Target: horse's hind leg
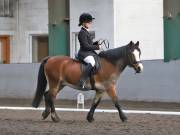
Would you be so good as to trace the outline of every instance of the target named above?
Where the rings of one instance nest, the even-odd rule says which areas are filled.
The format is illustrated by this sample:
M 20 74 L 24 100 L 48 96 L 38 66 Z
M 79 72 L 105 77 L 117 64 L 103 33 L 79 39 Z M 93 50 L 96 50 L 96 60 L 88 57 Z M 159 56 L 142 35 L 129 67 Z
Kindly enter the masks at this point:
M 45 94 L 45 98 L 46 108 L 44 112 L 43 111 L 42 116 L 43 118 L 47 118 L 47 117 L 50 113 L 51 111 L 51 118 L 54 122 L 58 122 L 60 119 L 57 114 L 55 110 L 55 107 L 54 102 L 58 93 L 58 92 L 64 87 L 60 85 L 59 81 L 52 81 L 50 82 L 49 83 L 49 87 L 50 87 L 49 91 Z
M 115 85 L 113 85 L 109 87 L 107 91 L 108 96 L 109 95 L 113 102 L 119 113 L 120 118 L 124 123 L 127 119 L 127 118 L 123 111 L 122 110 L 120 104 L 118 102 L 118 97 L 117 97 Z
M 45 120 L 49 115 L 51 111 L 51 108 L 49 103 L 50 101 L 48 93 L 48 91 L 46 91 L 44 95 L 45 105 L 45 109 L 42 114 L 42 120 Z
M 51 119 L 55 122 L 59 122 L 60 120 L 60 119 L 57 114 L 55 108 L 54 102 L 58 93 L 63 87 L 64 86 L 58 86 L 58 88 L 50 89 L 49 94 L 51 98 L 50 104 L 51 110 Z
M 87 119 L 89 122 L 93 122 L 94 121 L 94 117 L 93 119 L 94 112 L 99 103 L 100 103 L 102 95 L 103 95 L 103 92 L 96 91 L 96 94 L 94 98 L 93 103 L 89 112 L 88 111 Z

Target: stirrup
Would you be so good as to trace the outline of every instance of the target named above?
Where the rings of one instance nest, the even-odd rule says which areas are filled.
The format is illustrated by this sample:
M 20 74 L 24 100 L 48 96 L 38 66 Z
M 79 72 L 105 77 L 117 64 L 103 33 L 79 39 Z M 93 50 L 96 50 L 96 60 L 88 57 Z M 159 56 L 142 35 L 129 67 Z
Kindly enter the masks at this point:
M 80 80 L 77 85 L 78 86 L 82 88 L 84 87 L 85 81 L 81 80 Z
M 86 89 L 85 85 L 87 80 L 80 80 L 77 85 L 78 86 L 81 88 Z

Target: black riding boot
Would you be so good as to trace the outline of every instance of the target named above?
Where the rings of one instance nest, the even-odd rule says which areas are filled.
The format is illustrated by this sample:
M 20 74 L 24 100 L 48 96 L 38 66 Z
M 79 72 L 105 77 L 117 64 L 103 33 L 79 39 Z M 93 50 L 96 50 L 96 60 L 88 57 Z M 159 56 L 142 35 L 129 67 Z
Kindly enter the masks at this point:
M 85 66 L 84 73 L 82 73 L 81 80 L 80 78 L 79 85 L 80 87 L 84 88 L 85 82 L 87 81 L 91 74 L 91 72 L 93 68 L 91 64 L 88 64 Z

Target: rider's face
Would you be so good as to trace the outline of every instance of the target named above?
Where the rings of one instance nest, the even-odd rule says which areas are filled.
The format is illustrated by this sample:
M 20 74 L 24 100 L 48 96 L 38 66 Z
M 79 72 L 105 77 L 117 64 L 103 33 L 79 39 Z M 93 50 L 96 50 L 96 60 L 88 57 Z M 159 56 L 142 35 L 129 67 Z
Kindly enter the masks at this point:
M 85 22 L 87 23 L 83 23 L 83 26 L 87 28 L 88 29 L 90 29 L 92 26 L 92 22 Z

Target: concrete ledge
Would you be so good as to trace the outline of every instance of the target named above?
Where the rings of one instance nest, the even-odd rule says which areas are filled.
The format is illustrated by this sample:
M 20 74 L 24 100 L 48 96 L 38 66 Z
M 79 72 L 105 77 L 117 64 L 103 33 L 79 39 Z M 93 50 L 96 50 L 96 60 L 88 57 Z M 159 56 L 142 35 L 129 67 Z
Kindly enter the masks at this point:
M 118 95 L 121 100 L 149 101 L 172 102 L 180 102 L 180 60 L 176 61 L 172 61 L 168 63 L 165 63 L 161 60 L 157 60 L 153 61 L 143 61 L 144 68 L 144 72 L 140 74 L 134 74 L 134 69 L 126 68 L 118 81 L 117 86 L 118 90 Z M 39 63 L 35 63 L 31 64 L 0 64 L 0 97 L 3 98 L 32 98 L 35 92 L 37 80 L 37 75 L 39 67 Z M 75 99 L 79 91 L 78 90 L 74 90 L 68 87 L 65 87 L 58 96 L 58 98 L 65 99 Z M 83 92 L 85 95 L 85 99 L 92 99 L 94 95 L 94 91 L 89 91 L 87 92 Z M 104 99 L 109 99 L 106 95 Z

